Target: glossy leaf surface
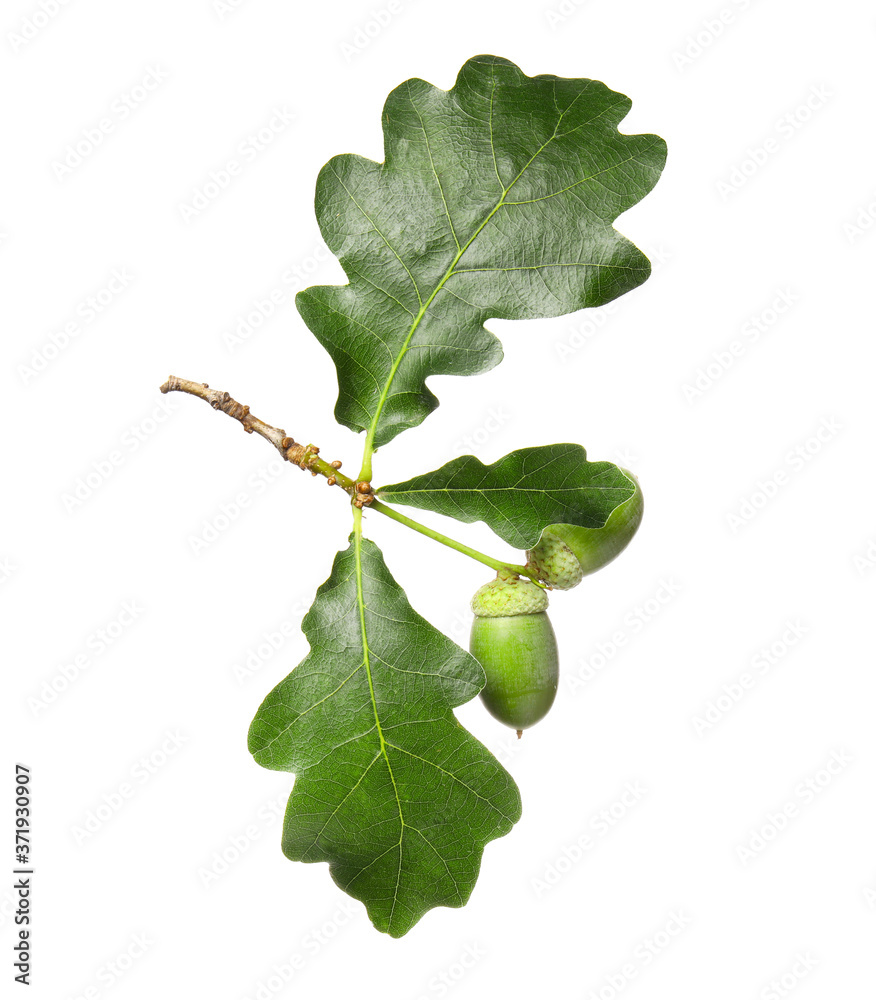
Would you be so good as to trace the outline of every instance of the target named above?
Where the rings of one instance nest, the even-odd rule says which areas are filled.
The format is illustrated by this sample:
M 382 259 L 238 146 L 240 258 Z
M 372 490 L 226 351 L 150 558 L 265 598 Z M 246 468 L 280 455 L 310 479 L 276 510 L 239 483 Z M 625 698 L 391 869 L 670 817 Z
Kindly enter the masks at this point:
M 389 572 L 377 546 L 353 533 L 350 546 L 336 556 L 331 574 L 302 623 L 312 651 L 266 698 L 253 721 L 249 736 L 250 750 L 262 766 L 297 774 L 284 820 L 282 850 L 292 861 L 327 861 L 336 884 L 365 904 L 375 927 L 396 937 L 405 934 L 432 906 L 463 906 L 475 885 L 485 843 L 508 832 L 521 813 L 517 785 L 488 750 L 458 723 L 451 709 L 475 697 L 486 681 L 480 663 L 417 614 Z
M 556 524 L 568 524 L 594 528 L 602 527 L 614 509 L 634 495 L 635 484 L 616 466 L 608 462 L 588 462 L 584 447 L 567 443 L 518 449 L 488 466 L 472 455 L 462 456 L 429 473 L 422 474 L 402 483 L 381 487 L 378 492 L 380 499 L 434 511 L 467 523 L 482 520 L 502 539 L 517 548 L 527 549 L 538 541 L 544 528 Z
M 488 318 L 525 319 L 556 316 L 606 303 L 643 282 L 651 271 L 647 258 L 612 227 L 617 216 L 643 198 L 657 181 L 665 160 L 665 142 L 655 135 L 623 135 L 616 128 L 632 106 L 628 98 L 593 80 L 524 75 L 516 65 L 496 56 L 478 56 L 465 63 L 452 90 L 445 92 L 419 79 L 408 80 L 390 94 L 383 112 L 385 163 L 349 154 L 333 157 L 318 177 L 315 204 L 322 235 L 350 279 L 346 286 L 313 286 L 297 294 L 299 312 L 336 363 L 339 388 L 335 417 L 353 430 L 366 430 L 374 448 L 421 422 L 439 404 L 425 380 L 435 374 L 471 375 L 486 371 L 502 360 L 500 341 L 482 326 Z

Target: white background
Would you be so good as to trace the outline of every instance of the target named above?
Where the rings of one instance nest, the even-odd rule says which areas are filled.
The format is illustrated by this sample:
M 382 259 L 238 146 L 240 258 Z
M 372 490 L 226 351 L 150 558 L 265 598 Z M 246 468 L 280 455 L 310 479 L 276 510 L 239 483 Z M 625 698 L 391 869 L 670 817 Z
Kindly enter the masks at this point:
M 874 257 L 873 16 L 869 3 L 675 2 L 410 0 L 330 3 L 47 0 L 3 5 L 1 279 L 4 290 L 2 584 L 5 760 L 3 867 L 11 872 L 12 760 L 31 766 L 35 806 L 34 995 L 41 998 L 468 997 L 859 997 L 873 995 L 876 897 L 872 604 L 876 579 L 872 298 Z M 378 454 L 375 479 L 394 482 L 468 451 L 489 462 L 519 446 L 570 440 L 638 472 L 646 495 L 646 521 L 624 557 L 574 591 L 551 598 L 564 675 L 554 711 L 519 743 L 473 701 L 458 716 L 509 768 L 521 788 L 525 815 L 510 835 L 487 846 L 480 879 L 466 908 L 433 910 L 402 940 L 381 936 L 320 865 L 291 864 L 281 855 L 279 815 L 293 778 L 257 767 L 246 750 L 246 728 L 262 698 L 307 652 L 298 623 L 350 528 L 340 494 L 280 463 L 271 447 L 192 397 L 158 395 L 169 372 L 228 390 L 262 417 L 355 469 L 362 441 L 334 422 L 335 369 L 297 315 L 283 273 L 298 266 L 308 283 L 344 281 L 336 261 L 323 261 L 311 203 L 318 168 L 338 151 L 383 158 L 379 114 L 387 92 L 412 75 L 449 88 L 465 58 L 485 52 L 509 57 L 526 72 L 596 77 L 634 100 L 623 131 L 661 133 L 669 144 L 668 166 L 655 191 L 617 223 L 656 263 L 651 280 L 613 305 L 551 321 L 488 324 L 505 342 L 505 363 L 478 379 L 433 378 L 440 410 Z M 490 571 L 372 514 L 366 528 L 419 612 L 465 643 L 469 597 Z M 483 525 L 460 526 L 422 515 L 476 547 L 514 557 Z M 11 873 L 0 890 L 3 979 L 12 982 Z M 201 211 L 184 209 L 230 159 L 242 169 Z M 68 145 L 85 141 L 83 162 L 63 170 Z M 105 118 L 111 127 L 89 153 L 87 135 Z M 258 308 L 274 291 L 280 301 L 259 325 Z M 247 137 L 274 130 L 256 154 Z M 97 315 L 87 301 L 112 284 Z

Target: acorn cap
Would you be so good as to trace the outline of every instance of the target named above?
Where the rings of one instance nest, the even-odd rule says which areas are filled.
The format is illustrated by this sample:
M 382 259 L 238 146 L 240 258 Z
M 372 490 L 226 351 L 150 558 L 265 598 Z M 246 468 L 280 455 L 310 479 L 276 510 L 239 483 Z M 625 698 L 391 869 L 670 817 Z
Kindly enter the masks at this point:
M 527 567 L 533 570 L 543 582 L 557 589 L 570 589 L 578 584 L 583 577 L 600 569 L 609 563 L 624 550 L 638 529 L 643 513 L 643 496 L 637 478 L 626 469 L 620 469 L 634 485 L 633 495 L 612 511 L 603 527 L 595 528 L 566 524 L 554 524 L 545 528 L 539 541 L 534 548 L 527 551 Z
M 556 589 L 565 590 L 571 589 L 580 583 L 584 575 L 584 569 L 576 555 L 563 539 L 554 534 L 550 528 L 546 527 L 537 546 L 527 551 L 528 566 L 534 569 L 540 579 Z
M 475 616 L 488 618 L 535 614 L 545 611 L 548 606 L 548 598 L 546 592 L 535 584 L 519 579 L 511 581 L 497 578 L 484 585 L 476 592 L 471 601 L 471 608 Z

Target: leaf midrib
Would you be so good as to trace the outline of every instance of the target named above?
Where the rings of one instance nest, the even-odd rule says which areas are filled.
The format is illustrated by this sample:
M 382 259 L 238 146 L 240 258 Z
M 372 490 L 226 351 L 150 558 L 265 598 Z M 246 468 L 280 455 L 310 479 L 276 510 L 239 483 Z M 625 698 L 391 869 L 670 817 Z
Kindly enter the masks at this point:
M 395 846 L 399 852 L 399 857 L 396 883 L 393 893 L 393 901 L 388 920 L 388 927 L 392 925 L 394 910 L 399 894 L 403 856 L 402 845 L 406 824 L 403 813 L 401 800 L 394 774 L 387 752 L 387 743 L 384 736 L 377 705 L 371 669 L 371 652 L 369 647 L 365 619 L 365 606 L 362 564 L 362 511 L 354 509 L 354 544 L 357 602 L 359 614 L 363 653 L 363 663 L 365 667 L 370 695 L 380 746 L 380 754 L 384 758 L 393 788 L 398 810 L 400 823 L 399 840 Z
M 602 491 L 624 489 L 620 486 L 580 486 L 539 488 L 510 484 L 506 485 L 485 488 L 475 487 L 433 487 L 398 490 L 382 488 L 374 491 L 382 496 L 394 496 L 423 493 L 429 494 L 442 493 L 507 493 L 510 489 L 517 493 L 542 493 L 546 494 L 576 492 L 587 490 L 597 490 Z
M 435 297 L 453 274 L 456 265 L 472 243 L 503 204 L 507 195 L 542 151 L 556 138 L 562 120 L 584 91 L 581 91 L 558 116 L 552 135 L 536 150 L 506 188 L 496 169 L 497 179 L 502 187 L 502 194 L 494 207 L 486 216 L 466 243 L 461 248 L 444 199 L 443 187 L 433 167 L 454 239 L 459 249 L 449 267 L 427 299 L 421 306 L 391 367 L 370 424 L 363 454 L 361 478 L 370 479 L 370 459 L 374 449 L 374 443 L 380 419 L 396 374 L 422 319 Z M 489 125 L 490 129 L 490 142 L 495 165 L 495 154 L 492 129 L 494 84 L 491 92 Z M 419 297 L 419 291 L 410 271 L 397 252 L 392 250 L 411 279 Z M 423 131 L 431 163 L 432 156 L 424 126 Z M 411 99 L 412 106 L 416 107 Z
M 454 268 L 468 248 L 502 205 L 509 188 L 504 191 L 502 196 L 467 242 L 458 251 L 451 264 L 427 299 L 421 306 L 397 355 L 394 360 L 380 396 L 367 436 L 363 461 L 363 471 L 370 461 L 370 456 L 374 449 L 374 441 L 381 417 L 392 383 L 417 329 L 435 297 L 454 273 Z M 366 471 L 361 474 L 366 478 Z

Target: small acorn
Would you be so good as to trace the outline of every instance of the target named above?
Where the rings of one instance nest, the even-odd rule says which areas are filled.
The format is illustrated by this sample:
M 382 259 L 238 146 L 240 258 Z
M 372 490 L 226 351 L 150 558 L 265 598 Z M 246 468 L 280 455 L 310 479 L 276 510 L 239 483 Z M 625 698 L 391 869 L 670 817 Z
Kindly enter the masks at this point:
M 545 528 L 536 547 L 527 551 L 527 567 L 549 586 L 557 589 L 566 590 L 577 586 L 585 576 L 605 566 L 623 551 L 637 531 L 643 515 L 643 496 L 637 478 L 626 469 L 620 470 L 634 483 L 635 491 L 629 499 L 614 509 L 602 528 L 590 528 L 558 523 Z
M 545 591 L 534 584 L 515 578 L 510 580 L 500 577 L 481 587 L 472 598 L 471 606 L 475 615 L 470 638 L 470 651 L 481 664 L 486 674 L 486 684 L 479 695 L 485 706 L 496 719 L 515 730 L 518 736 L 545 716 L 553 703 L 557 692 L 559 659 L 555 634 L 546 612 L 548 601 Z

